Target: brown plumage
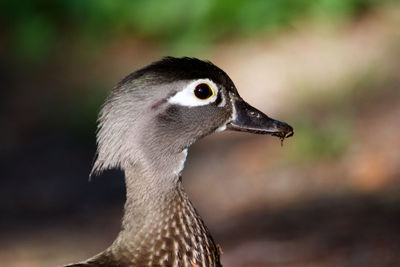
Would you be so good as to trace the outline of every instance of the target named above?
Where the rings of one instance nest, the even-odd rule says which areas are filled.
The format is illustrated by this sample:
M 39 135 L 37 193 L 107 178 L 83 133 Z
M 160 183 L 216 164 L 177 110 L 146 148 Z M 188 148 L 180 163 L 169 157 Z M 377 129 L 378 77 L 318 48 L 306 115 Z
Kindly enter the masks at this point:
M 207 228 L 190 201 L 183 189 L 182 183 L 179 180 L 174 196 L 172 196 L 157 209 L 153 211 L 151 223 L 145 224 L 135 237 L 130 236 L 128 237 L 120 236 L 112 246 L 104 252 L 82 264 L 70 265 L 73 266 L 163 266 L 194 266 L 193 264 L 199 263 L 198 266 L 221 266 L 219 256 L 219 251 L 212 238 Z M 131 237 L 136 241 L 132 243 Z

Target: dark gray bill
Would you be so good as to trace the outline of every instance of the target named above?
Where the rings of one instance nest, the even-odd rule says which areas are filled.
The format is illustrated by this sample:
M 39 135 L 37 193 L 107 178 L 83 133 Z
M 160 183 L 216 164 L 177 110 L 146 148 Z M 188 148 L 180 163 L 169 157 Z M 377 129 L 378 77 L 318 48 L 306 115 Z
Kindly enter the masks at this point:
M 231 130 L 241 131 L 254 133 L 259 134 L 268 134 L 279 137 L 282 140 L 293 135 L 294 134 L 293 129 L 290 125 L 271 118 L 266 115 L 260 111 L 246 103 L 244 100 L 239 97 L 233 97 L 232 100 L 233 107 L 236 115 L 231 122 L 227 124 L 227 128 Z

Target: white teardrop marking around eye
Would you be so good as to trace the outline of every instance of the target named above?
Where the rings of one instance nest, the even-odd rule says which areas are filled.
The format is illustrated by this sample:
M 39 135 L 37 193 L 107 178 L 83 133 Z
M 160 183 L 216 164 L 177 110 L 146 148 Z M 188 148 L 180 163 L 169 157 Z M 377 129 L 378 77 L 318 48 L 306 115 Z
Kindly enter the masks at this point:
M 205 105 L 209 104 L 213 102 L 217 99 L 218 91 L 218 89 L 215 83 L 208 79 L 199 79 L 189 83 L 188 85 L 171 97 L 168 100 L 169 103 L 184 106 L 192 107 Z M 214 92 L 214 93 L 211 97 L 204 100 L 200 99 L 195 96 L 194 91 L 197 85 L 201 84 L 203 83 L 208 84 L 210 87 Z

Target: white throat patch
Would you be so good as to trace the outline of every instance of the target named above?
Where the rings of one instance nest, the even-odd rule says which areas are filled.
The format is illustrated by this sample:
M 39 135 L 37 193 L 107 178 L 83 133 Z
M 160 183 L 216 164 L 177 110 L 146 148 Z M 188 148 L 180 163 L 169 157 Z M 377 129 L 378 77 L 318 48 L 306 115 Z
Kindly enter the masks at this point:
M 177 175 L 181 175 L 180 174 L 184 168 L 184 165 L 187 157 L 188 151 L 188 149 L 186 148 L 182 151 L 181 155 L 182 153 L 182 158 L 180 164 L 176 170 L 173 172 Z
M 214 82 L 208 79 L 197 79 L 199 80 L 195 80 L 190 83 L 184 88 L 168 99 L 168 102 L 172 104 L 176 104 L 178 105 L 191 107 L 207 105 L 213 102 L 217 99 L 218 92 L 218 88 Z M 214 91 L 214 95 L 206 100 L 202 100 L 196 97 L 194 93 L 194 91 L 197 85 L 202 84 L 200 83 L 205 83 L 209 85 Z

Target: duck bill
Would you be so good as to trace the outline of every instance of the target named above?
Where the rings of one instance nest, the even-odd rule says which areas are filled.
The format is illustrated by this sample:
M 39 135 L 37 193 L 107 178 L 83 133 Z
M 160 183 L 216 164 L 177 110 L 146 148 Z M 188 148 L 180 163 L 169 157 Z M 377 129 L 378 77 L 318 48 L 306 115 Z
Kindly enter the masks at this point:
M 246 103 L 244 100 L 239 97 L 232 97 L 233 113 L 233 120 L 227 124 L 227 128 L 231 130 L 247 132 L 258 134 L 267 134 L 271 135 L 276 136 L 282 139 L 289 137 L 293 135 L 293 128 L 289 125 L 285 123 L 271 118 L 266 115 L 260 111 Z

